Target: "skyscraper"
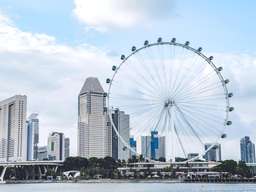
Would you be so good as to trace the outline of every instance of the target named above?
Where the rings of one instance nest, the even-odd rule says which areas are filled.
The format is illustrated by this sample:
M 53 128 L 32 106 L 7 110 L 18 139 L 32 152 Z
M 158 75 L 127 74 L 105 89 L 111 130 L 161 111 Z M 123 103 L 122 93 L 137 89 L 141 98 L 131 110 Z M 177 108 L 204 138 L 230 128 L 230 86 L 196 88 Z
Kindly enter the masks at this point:
M 115 123 L 115 128 L 116 128 L 119 134 L 125 142 L 125 143 L 129 144 L 130 133 L 129 128 L 130 130 L 129 121 L 129 115 L 125 114 L 125 112 L 118 110 L 120 109 L 115 109 L 112 114 L 112 118 L 114 125 Z M 129 149 L 126 146 L 117 135 L 113 127 L 112 129 L 112 157 L 117 160 L 118 159 L 127 161 L 129 159 L 130 155 Z
M 27 97 L 22 95 L 17 95 L 0 102 L 0 162 L 19 161 L 26 161 L 27 157 L 27 142 L 26 121 L 27 99 Z
M 251 142 L 250 137 L 246 136 L 240 140 L 240 147 L 241 157 L 241 161 L 243 161 L 247 163 L 255 163 L 255 144 Z
M 112 130 L 109 123 L 108 118 L 106 104 L 106 95 L 98 79 L 93 77 L 86 78 L 86 80 L 79 94 L 78 101 L 78 155 L 86 158 L 93 157 L 103 158 L 107 156 L 112 156 L 112 140 L 111 142 L 112 134 Z
M 48 148 L 47 153 L 48 151 L 48 156 L 49 160 L 64 160 L 64 134 L 59 132 L 52 132 L 48 137 Z
M 29 161 L 33 160 L 37 160 L 38 158 L 38 152 L 39 134 L 39 119 L 36 117 L 39 115 L 34 113 L 30 115 L 27 122 L 27 160 Z
M 151 159 L 151 136 L 141 136 L 141 154 L 144 158 Z
M 133 138 L 135 137 L 131 137 L 130 140 L 129 144 L 130 142 L 130 146 L 133 150 L 134 151 L 130 151 L 130 157 L 136 156 L 136 153 L 134 152 L 137 152 L 137 143 L 135 139 Z
M 221 161 L 221 145 L 217 143 L 216 144 L 212 143 L 207 143 L 206 145 L 205 143 L 204 149 L 205 147 L 205 151 L 211 147 L 213 145 L 215 146 L 211 148 L 204 156 L 205 160 L 208 161 Z
M 65 138 L 64 141 L 64 157 L 65 159 L 70 156 L 70 139 L 69 138 Z
M 157 131 L 151 131 L 151 136 L 142 136 L 141 139 L 141 152 L 144 157 L 152 159 L 157 160 L 161 157 L 165 158 L 165 137 L 163 137 L 159 136 Z

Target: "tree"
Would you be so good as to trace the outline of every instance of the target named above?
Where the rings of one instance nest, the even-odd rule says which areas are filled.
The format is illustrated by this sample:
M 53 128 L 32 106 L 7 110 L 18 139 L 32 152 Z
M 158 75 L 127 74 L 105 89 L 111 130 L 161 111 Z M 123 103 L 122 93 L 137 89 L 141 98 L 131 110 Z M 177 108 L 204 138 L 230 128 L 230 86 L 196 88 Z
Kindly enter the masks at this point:
M 242 175 L 240 176 L 247 177 L 248 178 L 252 176 L 251 172 L 250 174 L 250 169 L 249 168 L 244 161 L 239 161 L 237 168 L 237 174 Z
M 161 162 L 166 162 L 166 161 L 165 157 L 160 157 L 159 160 Z
M 237 162 L 233 160 L 226 160 L 224 161 L 219 165 L 213 168 L 213 171 L 223 172 L 227 172 L 232 174 L 236 174 L 237 172 Z
M 65 159 L 64 164 L 64 169 L 65 171 L 74 170 L 81 170 L 83 168 L 87 168 L 88 166 L 88 160 L 86 158 L 80 157 L 69 157 Z

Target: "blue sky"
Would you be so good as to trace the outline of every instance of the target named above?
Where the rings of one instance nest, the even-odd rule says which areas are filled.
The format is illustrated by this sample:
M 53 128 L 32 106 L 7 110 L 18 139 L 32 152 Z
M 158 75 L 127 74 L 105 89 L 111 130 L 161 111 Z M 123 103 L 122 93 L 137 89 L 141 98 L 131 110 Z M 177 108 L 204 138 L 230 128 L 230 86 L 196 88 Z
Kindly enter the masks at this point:
M 183 0 L 143 0 L 139 1 L 133 0 L 105 0 L 105 4 L 98 0 L 91 1 L 87 0 L 0 0 L 0 35 L 0 57 L 0 78 L 2 90 L 0 94 L 0 100 L 17 93 L 29 95 L 29 112 L 39 112 L 41 122 L 41 144 L 45 144 L 48 132 L 56 129 L 70 136 L 72 140 L 72 150 L 76 152 L 76 138 L 72 131 L 76 130 L 77 94 L 87 76 L 98 76 L 102 81 L 109 76 L 111 71 L 107 72 L 116 60 L 115 56 L 128 52 L 132 45 L 141 46 L 145 39 L 153 42 L 160 36 L 166 39 L 177 38 L 179 42 L 191 41 L 191 45 L 195 47 L 202 46 L 205 52 L 215 56 L 217 64 L 224 66 L 224 75 L 230 78 L 233 83 L 230 89 L 234 91 L 236 96 L 233 101 L 237 111 L 233 116 L 235 124 L 231 133 L 233 139 L 228 146 L 234 143 L 238 144 L 238 135 L 249 134 L 256 141 L 255 120 L 256 96 L 254 78 L 256 71 L 256 58 L 255 51 L 256 37 L 255 13 L 256 2 L 251 0 L 237 1 L 225 0 L 207 1 L 199 0 L 195 1 Z M 2 82 L 8 82 L 11 88 Z M 49 97 L 53 98 L 49 101 L 45 99 Z M 42 102 L 46 104 L 42 107 Z
M 146 38 L 154 40 L 156 36 L 161 36 L 169 38 L 174 36 L 183 41 L 188 39 L 206 47 L 210 51 L 238 52 L 243 51 L 250 52 L 255 50 L 256 38 L 253 38 L 256 28 L 252 21 L 256 18 L 255 6 L 256 2 L 248 0 L 242 1 L 233 1 L 229 0 L 225 1 L 205 1 L 201 0 L 191 1 L 186 0 L 172 1 L 170 11 L 160 20 L 154 21 L 154 27 L 150 28 L 150 32 L 140 25 L 131 28 L 112 30 L 107 33 L 101 33 L 94 30 L 86 30 L 86 24 L 79 23 L 72 11 L 74 8 L 74 2 L 71 0 L 60 0 L 54 1 L 46 0 L 42 1 L 28 0 L 23 0 L 19 1 L 13 0 L 0 0 L 1 10 L 14 20 L 15 24 L 22 30 L 29 31 L 36 33 L 44 33 L 56 37 L 57 42 L 74 45 L 74 44 L 87 43 L 112 49 L 117 51 L 121 50 L 125 51 L 126 47 L 134 43 L 138 44 Z M 158 4 L 164 3 L 167 1 L 162 1 Z M 122 41 L 124 38 L 126 41 Z

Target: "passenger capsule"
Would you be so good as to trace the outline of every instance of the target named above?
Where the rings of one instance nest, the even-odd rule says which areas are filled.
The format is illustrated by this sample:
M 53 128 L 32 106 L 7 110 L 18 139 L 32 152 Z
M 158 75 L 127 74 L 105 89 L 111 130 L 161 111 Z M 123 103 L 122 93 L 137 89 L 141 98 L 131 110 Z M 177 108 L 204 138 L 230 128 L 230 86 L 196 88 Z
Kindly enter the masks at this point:
M 125 55 L 121 55 L 121 60 L 124 60 L 125 59 Z
M 196 50 L 199 52 L 203 51 L 202 50 L 202 47 L 200 47 Z
M 228 97 L 230 98 L 233 97 L 233 93 L 228 93 Z
M 213 56 L 211 56 L 210 55 L 209 60 L 213 60 Z
M 106 80 L 106 83 L 110 83 L 111 81 L 108 77 Z
M 176 38 L 172 38 L 171 42 L 174 43 L 176 42 Z
M 223 139 L 227 137 L 227 135 L 225 133 L 221 135 L 221 139 L 222 137 Z
M 144 41 L 144 46 L 147 46 L 149 43 L 149 41 L 147 40 Z
M 229 107 L 229 110 L 230 112 L 234 110 L 234 107 Z
M 136 47 L 134 45 L 131 50 L 134 52 L 136 49 Z
M 228 121 L 227 120 L 226 125 L 232 125 L 232 121 Z
M 223 67 L 218 67 L 217 69 L 219 72 L 223 70 Z
M 185 46 L 188 46 L 190 43 L 191 42 L 187 41 L 185 42 Z
M 116 66 L 114 66 L 116 65 L 112 66 L 112 70 L 115 71 L 116 70 Z
M 229 79 L 225 79 L 227 80 L 224 80 L 225 84 L 228 84 L 229 83 Z
M 157 41 L 159 43 L 163 42 L 162 41 L 162 38 L 160 36 Z
M 124 151 L 128 148 L 125 146 L 122 148 L 123 150 Z

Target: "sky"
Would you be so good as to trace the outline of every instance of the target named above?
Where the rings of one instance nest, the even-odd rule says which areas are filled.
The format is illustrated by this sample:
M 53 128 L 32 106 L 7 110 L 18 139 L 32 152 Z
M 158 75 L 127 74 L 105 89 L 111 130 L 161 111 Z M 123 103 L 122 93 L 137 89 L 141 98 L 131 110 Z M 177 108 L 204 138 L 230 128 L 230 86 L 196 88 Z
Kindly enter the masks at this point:
M 179 42 L 191 41 L 191 46 L 197 47 L 202 46 L 206 55 L 214 55 L 215 64 L 224 68 L 223 75 L 231 80 L 229 88 L 235 95 L 231 102 L 235 109 L 231 116 L 233 124 L 228 131 L 229 136 L 223 147 L 224 158 L 239 158 L 239 139 L 245 135 L 249 135 L 254 142 L 256 142 L 256 83 L 255 79 L 256 69 L 256 39 L 255 10 L 256 2 L 248 0 L 233 1 L 229 0 L 224 1 L 196 0 L 192 1 L 186 0 L 103 0 L 54 0 L 0 0 L 0 100 L 7 98 L 16 94 L 24 94 L 28 96 L 28 114 L 35 112 L 39 113 L 40 123 L 40 145 L 45 145 L 50 131 L 61 131 L 71 138 L 71 147 L 72 155 L 76 155 L 77 121 L 77 97 L 85 79 L 90 76 L 98 76 L 106 91 L 105 79 L 111 75 L 111 65 L 119 63 L 118 57 L 124 53 L 128 53 L 133 45 L 140 46 L 146 38 L 151 42 L 155 40 L 160 36 L 167 40 L 176 37 Z

